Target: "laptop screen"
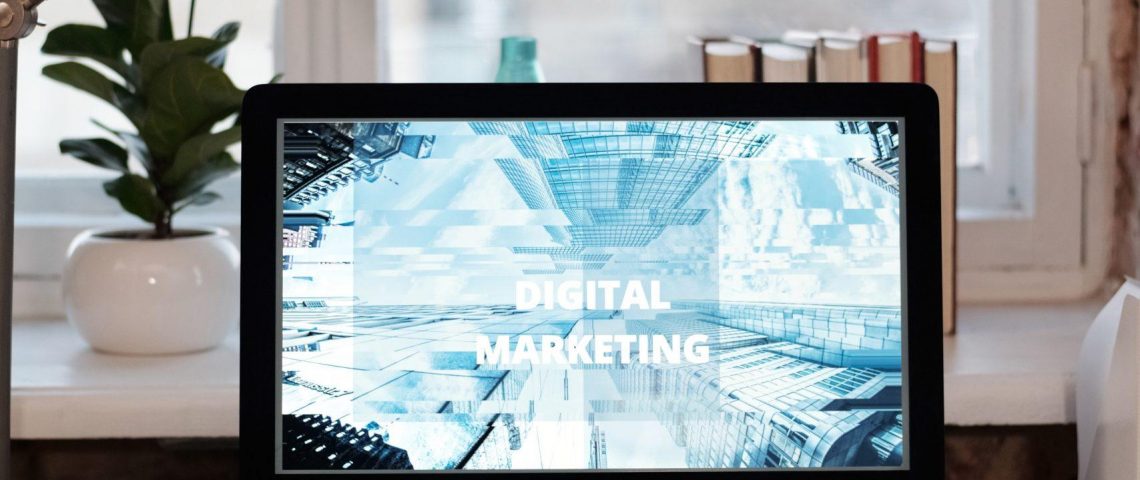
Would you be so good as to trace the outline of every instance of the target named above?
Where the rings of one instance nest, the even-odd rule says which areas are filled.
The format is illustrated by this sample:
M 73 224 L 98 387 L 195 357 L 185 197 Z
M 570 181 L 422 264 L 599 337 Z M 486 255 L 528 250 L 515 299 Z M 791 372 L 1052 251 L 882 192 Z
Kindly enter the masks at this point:
M 687 120 L 315 120 L 280 121 L 282 213 L 278 472 L 672 470 L 745 469 L 903 469 L 908 466 L 899 176 L 902 137 L 898 120 Z

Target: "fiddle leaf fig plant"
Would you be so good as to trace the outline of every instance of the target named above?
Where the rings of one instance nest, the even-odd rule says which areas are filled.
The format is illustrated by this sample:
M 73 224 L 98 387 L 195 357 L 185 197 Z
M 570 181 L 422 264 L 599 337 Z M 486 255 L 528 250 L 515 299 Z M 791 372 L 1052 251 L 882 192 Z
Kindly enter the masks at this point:
M 227 23 L 208 37 L 191 36 L 195 4 L 191 3 L 187 38 L 174 39 L 168 0 L 93 0 L 106 26 L 70 24 L 57 27 L 48 34 L 41 51 L 73 59 L 43 67 L 42 73 L 47 77 L 93 95 L 117 108 L 133 127 L 133 131 L 112 129 L 95 120 L 111 138 L 66 139 L 60 142 L 60 152 L 93 165 L 115 171 L 120 176 L 103 184 L 105 192 L 118 200 L 124 210 L 154 225 L 149 238 L 162 239 L 175 237 L 171 218 L 187 206 L 208 204 L 221 197 L 206 189 L 211 183 L 238 170 L 240 165 L 226 150 L 241 139 L 240 108 L 245 91 L 235 86 L 224 70 L 228 45 L 238 36 L 239 23 Z

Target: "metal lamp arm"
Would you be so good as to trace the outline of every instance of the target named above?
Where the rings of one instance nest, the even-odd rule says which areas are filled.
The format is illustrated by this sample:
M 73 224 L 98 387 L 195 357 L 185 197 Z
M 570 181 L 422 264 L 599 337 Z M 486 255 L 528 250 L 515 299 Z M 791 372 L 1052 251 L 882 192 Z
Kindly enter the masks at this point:
M 36 8 L 44 0 L 0 0 L 0 480 L 8 480 L 10 476 L 11 455 L 10 444 L 11 342 L 13 229 L 16 103 L 18 46 L 19 40 L 31 34 L 38 24 L 38 14 Z
M 29 35 L 38 24 L 38 14 L 36 7 L 44 0 L 0 0 L 0 43 L 0 47 L 14 49 L 15 45 L 8 46 L 7 42 L 14 42 Z

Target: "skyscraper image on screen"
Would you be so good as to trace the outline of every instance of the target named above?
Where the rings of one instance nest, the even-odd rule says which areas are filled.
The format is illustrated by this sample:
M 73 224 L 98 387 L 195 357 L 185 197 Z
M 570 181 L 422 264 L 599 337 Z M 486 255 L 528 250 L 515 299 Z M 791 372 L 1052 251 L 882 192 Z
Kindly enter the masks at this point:
M 899 169 L 901 148 L 898 122 L 849 120 L 632 120 L 290 121 L 282 122 L 282 272 L 279 456 L 282 471 L 473 470 L 899 469 L 906 466 L 907 401 L 904 363 Z

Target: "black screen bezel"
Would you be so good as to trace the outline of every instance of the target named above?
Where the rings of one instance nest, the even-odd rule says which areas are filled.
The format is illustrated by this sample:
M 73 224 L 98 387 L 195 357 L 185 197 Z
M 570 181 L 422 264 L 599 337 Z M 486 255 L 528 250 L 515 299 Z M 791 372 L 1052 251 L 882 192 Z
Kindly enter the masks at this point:
M 434 471 L 431 475 L 454 475 L 475 480 L 536 475 L 559 480 L 579 477 L 628 479 L 699 475 L 703 478 L 862 479 L 896 480 L 941 478 L 943 474 L 943 420 L 940 197 L 937 98 L 925 84 L 409 84 L 261 85 L 248 91 L 243 107 L 242 182 L 241 376 L 240 419 L 242 479 L 283 478 L 293 479 L 354 478 L 408 479 L 425 473 L 276 474 L 276 426 L 281 414 L 276 410 L 278 313 L 280 309 L 280 227 L 276 222 L 281 205 L 277 176 L 279 120 L 288 119 L 379 118 L 394 119 L 445 119 L 592 118 L 714 119 L 718 118 L 789 119 L 900 119 L 904 154 L 900 177 L 903 226 L 903 316 L 908 355 L 908 373 L 904 381 L 908 394 L 908 470 L 758 470 L 628 471 L 490 472 Z

